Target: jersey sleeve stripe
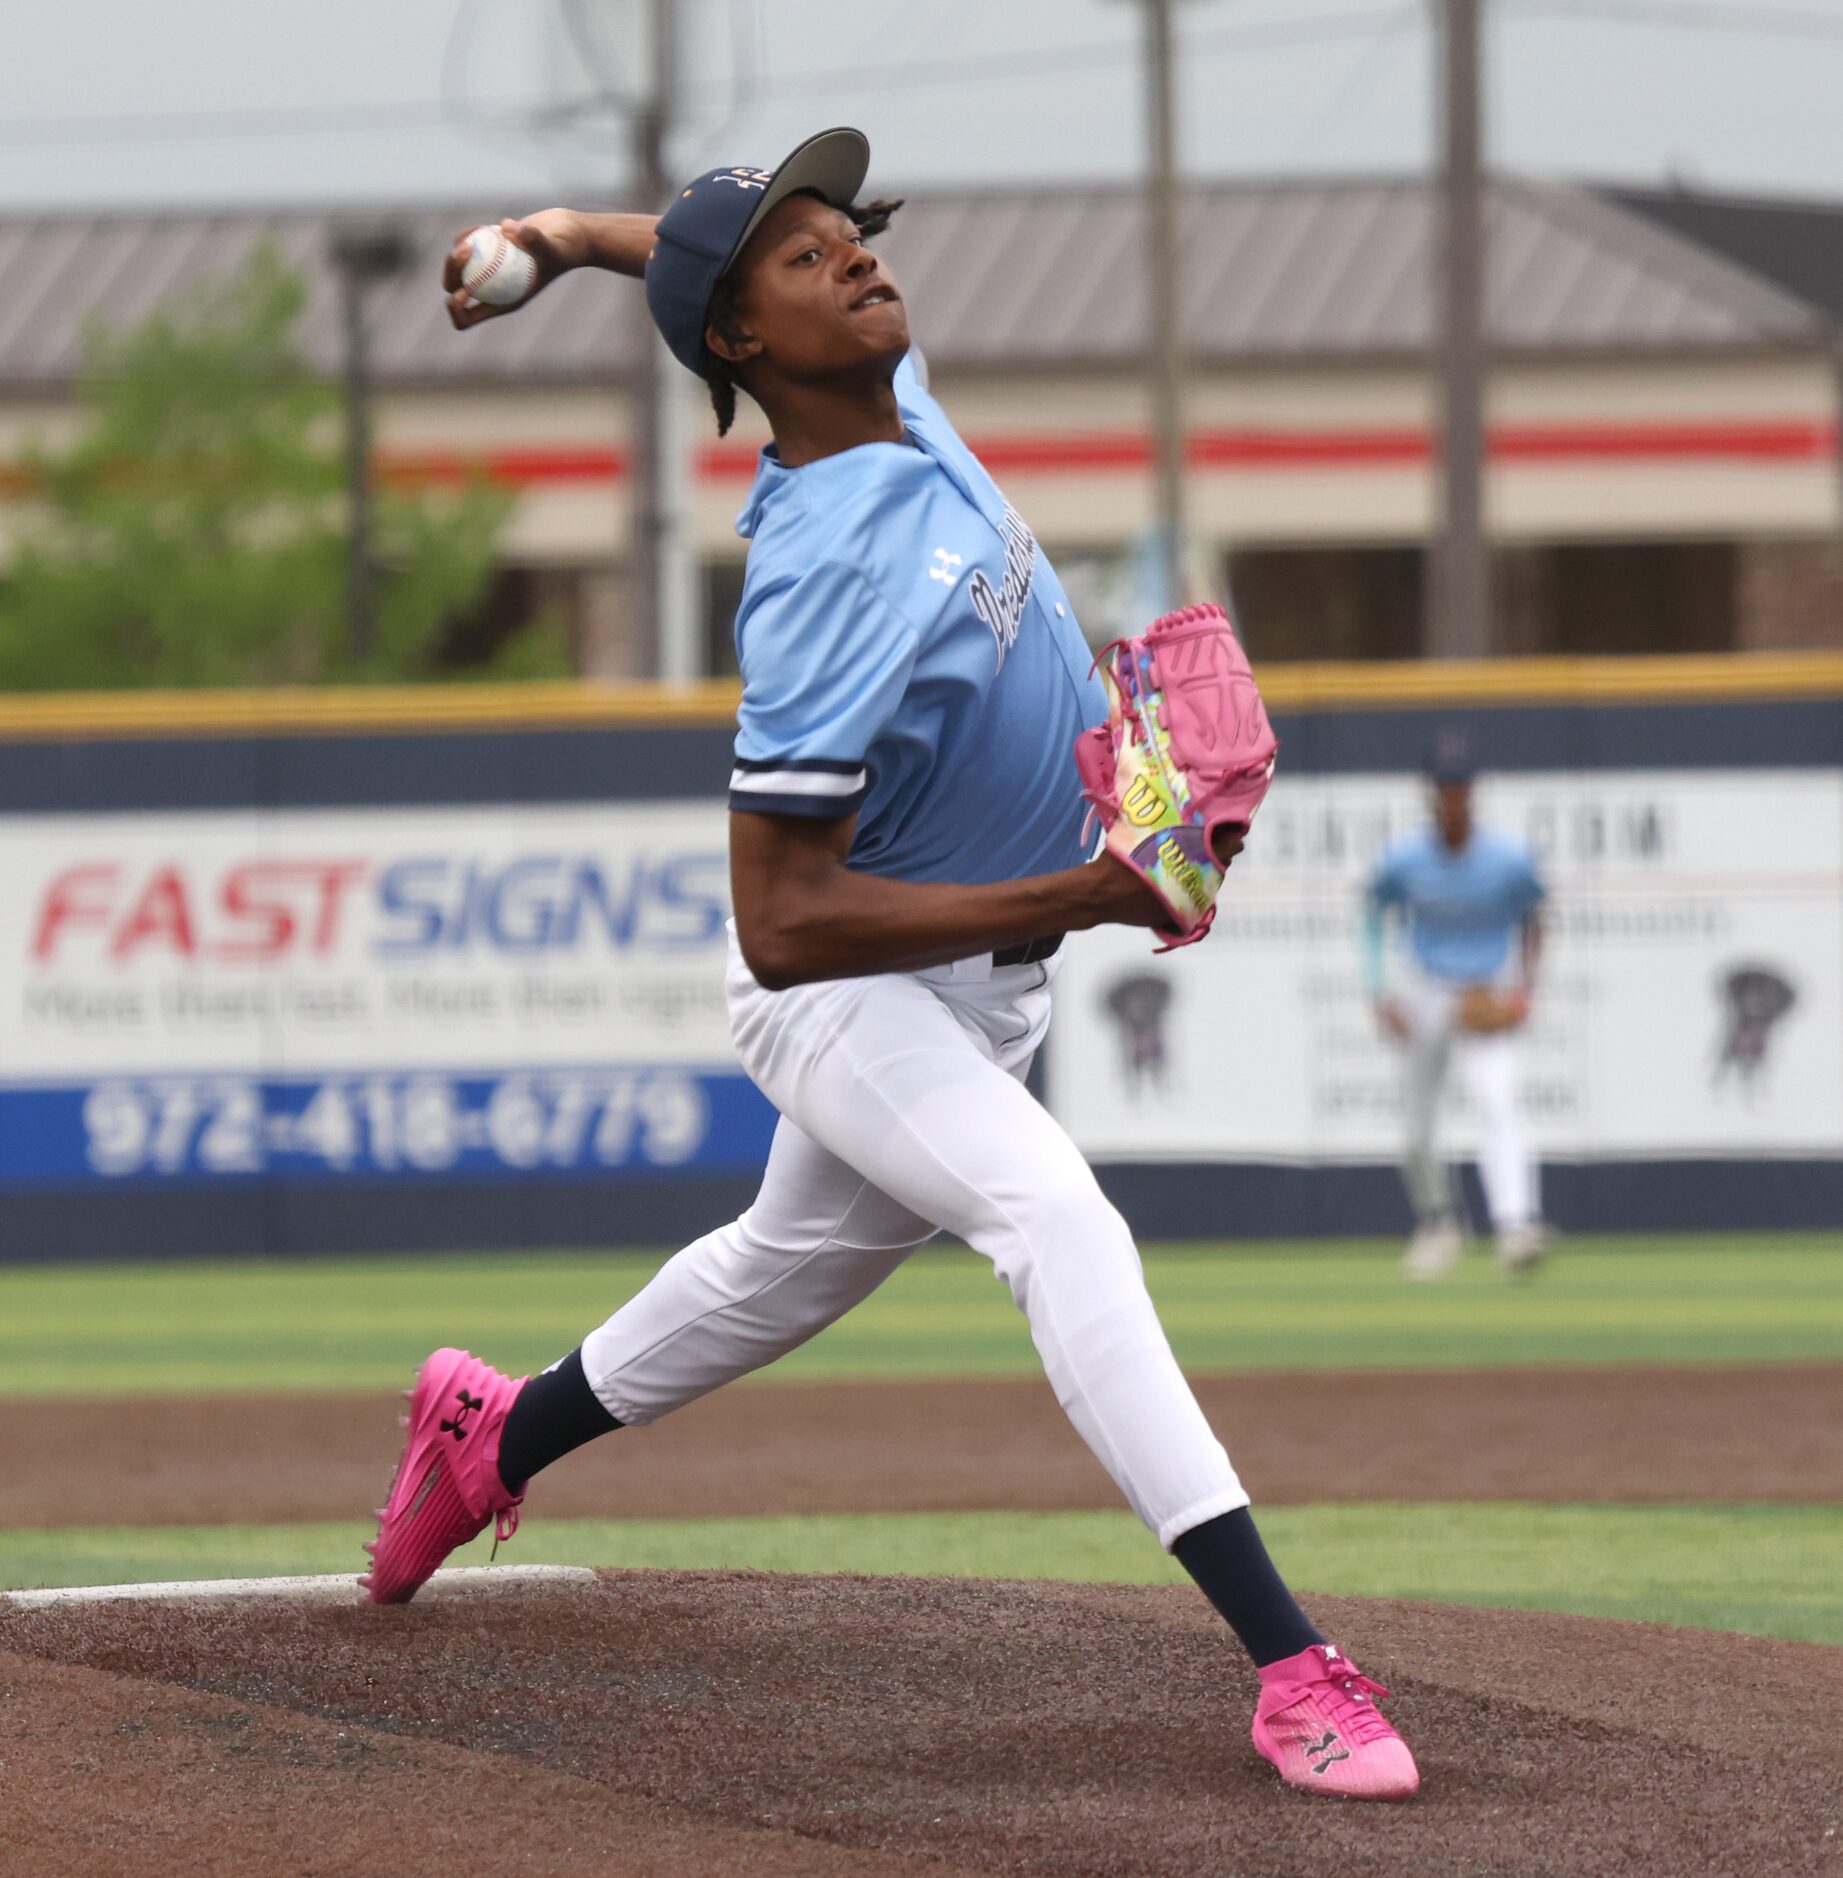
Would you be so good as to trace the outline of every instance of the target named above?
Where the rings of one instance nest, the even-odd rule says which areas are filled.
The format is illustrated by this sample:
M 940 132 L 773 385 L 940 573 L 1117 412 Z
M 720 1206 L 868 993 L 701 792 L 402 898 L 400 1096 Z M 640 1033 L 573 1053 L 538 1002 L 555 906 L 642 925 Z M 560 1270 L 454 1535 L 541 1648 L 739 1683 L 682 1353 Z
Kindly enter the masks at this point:
M 835 819 L 858 812 L 868 792 L 868 773 L 862 764 L 850 765 L 815 759 L 788 761 L 771 765 L 738 760 L 730 780 L 729 806 L 732 811 Z
M 861 798 L 869 780 L 862 765 L 825 764 L 823 768 L 804 762 L 790 762 L 771 765 L 737 762 L 730 779 L 730 795 L 795 797 L 830 802 L 848 798 Z

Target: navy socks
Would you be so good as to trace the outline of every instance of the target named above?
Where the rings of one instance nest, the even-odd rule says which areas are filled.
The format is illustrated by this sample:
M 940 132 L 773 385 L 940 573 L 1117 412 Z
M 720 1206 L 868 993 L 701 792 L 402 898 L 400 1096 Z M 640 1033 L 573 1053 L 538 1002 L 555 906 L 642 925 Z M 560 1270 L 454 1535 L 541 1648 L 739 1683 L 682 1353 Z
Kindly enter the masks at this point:
M 1181 1536 L 1172 1548 L 1175 1556 L 1244 1644 L 1258 1668 L 1285 1659 L 1325 1640 L 1300 1608 L 1271 1561 L 1247 1507 L 1211 1519 Z
M 564 1455 L 621 1425 L 600 1402 L 587 1382 L 579 1347 L 550 1369 L 532 1378 L 516 1399 L 502 1428 L 498 1465 L 501 1482 L 509 1492 L 519 1493 L 532 1476 Z

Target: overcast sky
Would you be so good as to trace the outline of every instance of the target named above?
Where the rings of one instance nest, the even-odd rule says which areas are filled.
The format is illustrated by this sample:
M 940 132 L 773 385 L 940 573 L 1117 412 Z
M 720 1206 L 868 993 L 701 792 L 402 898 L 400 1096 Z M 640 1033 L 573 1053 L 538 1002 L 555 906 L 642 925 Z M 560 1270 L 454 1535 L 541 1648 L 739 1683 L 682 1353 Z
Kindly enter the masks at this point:
M 635 77 L 637 0 L 325 0 L 285 7 L 249 0 L 61 0 L 56 7 L 11 8 L 0 70 L 0 209 L 436 200 L 518 211 L 556 200 L 619 200 L 626 156 L 620 106 Z M 1121 176 L 1139 161 L 1137 7 L 1118 0 L 678 0 L 689 40 L 687 113 L 674 158 L 686 174 L 722 161 L 771 163 L 807 131 L 840 121 L 865 127 L 877 152 L 873 182 L 894 187 Z M 1843 197 L 1843 0 L 1485 0 L 1490 26 L 1488 140 L 1493 163 L 1535 172 Z M 1204 174 L 1413 169 L 1429 151 L 1428 0 L 1188 0 L 1181 10 L 1184 163 Z

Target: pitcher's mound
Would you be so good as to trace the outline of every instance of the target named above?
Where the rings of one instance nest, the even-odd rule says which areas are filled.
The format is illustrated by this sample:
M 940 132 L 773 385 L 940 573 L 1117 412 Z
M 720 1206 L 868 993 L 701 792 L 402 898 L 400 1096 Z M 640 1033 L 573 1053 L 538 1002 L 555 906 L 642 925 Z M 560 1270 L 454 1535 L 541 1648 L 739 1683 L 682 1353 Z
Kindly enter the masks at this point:
M 1396 1693 L 1388 1709 L 1420 1757 L 1422 1798 L 1392 1809 L 1319 1801 L 1283 1790 L 1247 1742 L 1255 1678 L 1199 1599 L 1187 1591 L 928 1580 L 635 1572 L 386 1609 L 276 1598 L 62 1605 L 0 1612 L 0 1736 L 11 1819 L 0 1866 L 37 1873 L 464 1871 L 685 1874 L 1165 1874 L 1784 1873 L 1843 1871 L 1843 1652 L 1814 1646 L 1548 1616 L 1330 1599 L 1309 1600 L 1327 1631 Z

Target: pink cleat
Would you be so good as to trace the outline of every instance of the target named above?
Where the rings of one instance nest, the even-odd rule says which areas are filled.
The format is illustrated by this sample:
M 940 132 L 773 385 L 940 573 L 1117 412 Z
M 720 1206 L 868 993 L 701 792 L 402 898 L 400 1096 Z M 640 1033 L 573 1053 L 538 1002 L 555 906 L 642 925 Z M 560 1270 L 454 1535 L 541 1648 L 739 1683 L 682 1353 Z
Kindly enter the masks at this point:
M 497 1542 L 509 1539 L 516 1530 L 522 1494 L 512 1495 L 502 1486 L 497 1467 L 501 1433 L 507 1413 L 528 1378 L 511 1379 L 461 1349 L 441 1348 L 424 1363 L 409 1397 L 408 1438 L 375 1539 L 364 1548 L 372 1557 L 372 1568 L 358 1581 L 369 1601 L 379 1604 L 407 1602 L 452 1551 L 495 1523 Z
M 1262 1687 L 1252 1728 L 1254 1746 L 1291 1787 L 1354 1799 L 1405 1800 L 1417 1793 L 1421 1778 L 1409 1748 L 1374 1704 L 1389 1691 L 1365 1676 L 1332 1645 L 1318 1645 L 1259 1670 Z

